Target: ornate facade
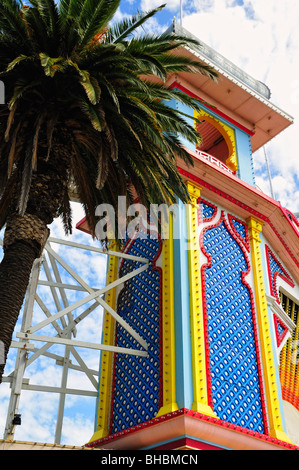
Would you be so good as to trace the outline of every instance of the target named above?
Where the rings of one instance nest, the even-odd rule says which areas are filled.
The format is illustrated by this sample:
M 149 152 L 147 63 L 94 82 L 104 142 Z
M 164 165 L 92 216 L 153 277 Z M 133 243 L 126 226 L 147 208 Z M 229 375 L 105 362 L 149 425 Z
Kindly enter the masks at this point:
M 144 348 L 129 331 L 135 331 L 146 343 L 146 355 L 102 352 L 95 432 L 87 446 L 109 449 L 296 449 L 299 444 L 299 378 L 296 352 L 299 332 L 299 223 L 292 213 L 256 188 L 253 164 L 254 153 L 292 123 L 292 118 L 271 103 L 268 87 L 247 75 L 207 46 L 203 45 L 202 49 L 192 51 L 195 57 L 218 70 L 219 80 L 216 84 L 205 77 L 182 74 L 169 77 L 168 84 L 202 100 L 202 111 L 196 114 L 177 103 L 172 104 L 189 115 L 203 137 L 196 148 L 188 148 L 195 164 L 191 168 L 178 160 L 179 171 L 188 184 L 192 204 L 185 206 L 179 200 L 171 213 L 168 238 L 146 236 L 129 238 L 124 249 L 125 253 L 149 259 L 148 269 L 129 280 L 120 288 L 109 292 L 106 301 L 132 329 L 127 330 L 106 312 L 103 327 L 103 343 L 136 350 Z M 120 264 L 115 257 L 110 257 L 107 277 L 109 283 L 139 267 L 138 261 L 123 260 Z M 187 33 L 174 23 L 173 28 L 183 34 Z

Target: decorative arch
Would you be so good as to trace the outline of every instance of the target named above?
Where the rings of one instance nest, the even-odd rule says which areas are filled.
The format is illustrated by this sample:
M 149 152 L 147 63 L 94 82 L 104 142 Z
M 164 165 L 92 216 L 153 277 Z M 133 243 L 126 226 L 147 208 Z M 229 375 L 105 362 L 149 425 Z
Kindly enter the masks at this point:
M 202 110 L 199 112 L 194 110 L 194 116 L 196 120 L 200 120 L 201 124 L 195 121 L 195 127 L 203 137 L 203 141 L 199 143 L 197 148 L 214 156 L 224 163 L 233 171 L 238 171 L 238 165 L 234 130 L 216 118 L 210 115 L 207 111 Z

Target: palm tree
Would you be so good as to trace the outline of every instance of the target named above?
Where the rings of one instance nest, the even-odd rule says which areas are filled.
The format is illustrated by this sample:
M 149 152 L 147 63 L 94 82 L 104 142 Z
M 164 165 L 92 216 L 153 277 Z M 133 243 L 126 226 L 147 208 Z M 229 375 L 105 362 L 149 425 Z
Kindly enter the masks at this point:
M 152 35 L 136 35 L 136 30 L 164 6 L 143 14 L 138 14 L 117 24 L 112 22 L 121 0 L 60 0 L 59 5 L 53 0 L 32 0 L 26 5 L 20 0 L 0 0 L 0 79 L 5 83 L 6 103 L 0 110 L 0 229 L 5 226 L 4 245 L 4 256 L 0 266 L 0 338 L 7 354 L 16 322 L 24 299 L 34 260 L 40 256 L 49 235 L 49 226 L 56 217 L 62 216 L 66 234 L 71 232 L 70 186 L 73 185 L 84 209 L 90 229 L 94 233 L 96 222 L 95 210 L 98 204 L 105 202 L 117 207 L 117 196 L 124 195 L 130 200 L 133 188 L 142 203 L 148 207 L 152 203 L 171 203 L 175 195 L 185 202 L 189 200 L 187 191 L 176 169 L 176 158 L 180 157 L 191 164 L 190 156 L 180 145 L 179 137 L 183 136 L 191 142 L 196 142 L 199 137 L 193 127 L 188 125 L 184 116 L 170 106 L 170 100 L 179 100 L 197 110 L 199 102 L 176 90 L 170 90 L 165 85 L 166 76 L 175 72 L 203 73 L 214 79 L 216 74 L 209 68 L 180 54 L 180 46 L 192 46 L 196 41 L 172 34 Z M 4 366 L 1 367 L 0 376 L 1 383 Z

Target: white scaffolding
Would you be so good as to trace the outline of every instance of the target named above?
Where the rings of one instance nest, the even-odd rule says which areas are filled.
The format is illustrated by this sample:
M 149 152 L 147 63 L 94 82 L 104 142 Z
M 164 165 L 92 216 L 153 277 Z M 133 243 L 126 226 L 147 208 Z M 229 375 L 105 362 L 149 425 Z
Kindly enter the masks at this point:
M 11 390 L 10 398 L 4 435 L 4 439 L 13 441 L 20 402 L 22 390 L 27 390 L 59 394 L 59 402 L 56 423 L 55 444 L 61 444 L 62 429 L 66 395 L 79 395 L 97 398 L 98 389 L 98 375 L 99 371 L 90 369 L 85 362 L 80 352 L 89 349 L 100 351 L 105 350 L 117 353 L 147 357 L 148 345 L 145 340 L 124 321 L 105 301 L 105 294 L 113 288 L 117 288 L 133 277 L 148 269 L 149 259 L 133 256 L 115 251 L 104 250 L 96 247 L 54 238 L 50 238 L 40 259 L 36 260 L 33 267 L 24 305 L 20 330 L 15 335 L 15 339 L 10 346 L 17 349 L 15 368 L 8 376 L 3 377 L 3 382 L 9 382 Z M 86 251 L 124 258 L 138 263 L 138 268 L 133 269 L 130 273 L 99 289 L 92 287 L 80 276 L 74 270 L 53 248 L 53 245 L 58 247 L 62 245 Z M 103 309 L 114 317 L 115 321 L 122 325 L 138 343 L 141 349 L 128 349 L 91 342 L 81 341 L 76 338 L 82 321 L 98 308 L 99 312 L 99 333 L 101 329 L 102 314 Z M 55 366 L 62 367 L 61 383 L 60 387 L 45 385 L 32 384 L 25 376 L 26 369 L 41 356 L 53 359 Z M 68 373 L 71 368 L 84 373 L 92 387 L 88 390 L 67 388 Z M 56 307 L 56 313 L 51 313 L 42 299 L 38 294 L 38 286 L 47 286 Z M 84 293 L 84 297 L 74 302 L 69 294 L 75 290 Z M 52 345 L 62 345 L 65 354 L 54 354 L 51 350 Z M 43 318 L 37 318 L 35 311 L 36 305 L 43 314 Z M 63 282 L 63 270 L 73 282 Z M 50 327 L 54 333 L 49 335 Z

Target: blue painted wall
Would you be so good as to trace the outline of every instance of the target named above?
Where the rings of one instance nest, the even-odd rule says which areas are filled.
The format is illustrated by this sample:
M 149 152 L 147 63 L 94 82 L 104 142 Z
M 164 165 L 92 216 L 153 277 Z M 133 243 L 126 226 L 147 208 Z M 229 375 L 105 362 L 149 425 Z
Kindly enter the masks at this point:
M 247 133 L 218 115 L 217 113 L 202 105 L 202 109 L 207 112 L 213 117 L 222 122 L 235 131 L 235 135 L 238 163 L 238 169 L 237 176 L 244 181 L 254 187 L 255 187 L 255 180 L 251 144 L 251 138 Z M 194 125 L 193 110 L 188 106 L 173 100 L 172 102 L 168 103 L 171 107 L 190 116 L 190 118 L 184 117 L 187 123 L 192 126 Z M 195 146 L 185 139 L 181 138 L 182 144 L 191 150 L 195 151 Z

